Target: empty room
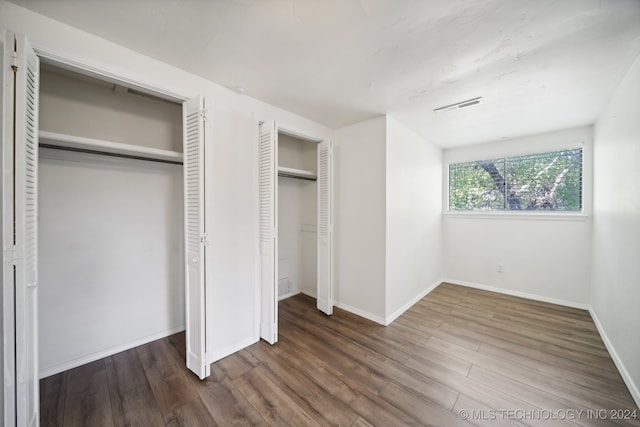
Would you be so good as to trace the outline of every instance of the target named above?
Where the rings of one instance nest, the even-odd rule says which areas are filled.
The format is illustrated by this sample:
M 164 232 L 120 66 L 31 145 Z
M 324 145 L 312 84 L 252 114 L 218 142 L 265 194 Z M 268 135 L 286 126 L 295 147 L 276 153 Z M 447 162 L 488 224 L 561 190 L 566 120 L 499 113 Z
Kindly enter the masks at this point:
M 105 426 L 328 425 L 355 426 L 640 425 L 640 2 L 636 0 L 133 0 L 0 0 L 1 89 L 0 128 L 2 275 L 1 423 L 6 426 Z

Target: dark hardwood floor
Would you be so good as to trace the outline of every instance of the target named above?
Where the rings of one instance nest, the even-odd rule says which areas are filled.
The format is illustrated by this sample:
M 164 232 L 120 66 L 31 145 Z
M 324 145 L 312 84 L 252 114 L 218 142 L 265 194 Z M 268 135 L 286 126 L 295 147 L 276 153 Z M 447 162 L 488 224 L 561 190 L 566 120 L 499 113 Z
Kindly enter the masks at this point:
M 603 344 L 587 311 L 579 310 L 446 284 L 441 285 L 386 328 L 338 309 L 330 318 L 316 311 L 315 300 L 301 295 L 280 302 L 280 339 L 274 347 L 261 341 L 212 365 L 212 377 L 202 382 L 184 368 L 184 334 L 178 334 L 41 380 L 41 425 L 46 426 L 110 426 L 331 425 L 376 426 L 425 425 L 447 426 L 466 425 L 640 425 L 640 414 Z

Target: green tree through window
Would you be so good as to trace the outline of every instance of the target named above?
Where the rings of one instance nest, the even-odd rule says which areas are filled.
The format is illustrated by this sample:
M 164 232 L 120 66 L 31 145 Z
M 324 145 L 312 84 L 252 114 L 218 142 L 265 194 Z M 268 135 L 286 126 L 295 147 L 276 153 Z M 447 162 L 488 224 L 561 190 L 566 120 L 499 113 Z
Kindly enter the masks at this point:
M 582 148 L 511 157 L 452 164 L 449 165 L 449 209 L 455 211 L 496 210 L 527 211 L 580 211 L 582 207 Z

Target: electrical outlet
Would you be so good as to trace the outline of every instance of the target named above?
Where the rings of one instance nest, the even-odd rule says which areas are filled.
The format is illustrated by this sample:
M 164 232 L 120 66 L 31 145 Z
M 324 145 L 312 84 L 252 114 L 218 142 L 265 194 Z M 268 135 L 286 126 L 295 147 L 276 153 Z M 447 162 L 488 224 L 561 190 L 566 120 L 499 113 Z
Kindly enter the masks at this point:
M 496 271 L 499 273 L 504 273 L 504 265 L 500 263 L 499 263 L 497 264 L 496 265 Z

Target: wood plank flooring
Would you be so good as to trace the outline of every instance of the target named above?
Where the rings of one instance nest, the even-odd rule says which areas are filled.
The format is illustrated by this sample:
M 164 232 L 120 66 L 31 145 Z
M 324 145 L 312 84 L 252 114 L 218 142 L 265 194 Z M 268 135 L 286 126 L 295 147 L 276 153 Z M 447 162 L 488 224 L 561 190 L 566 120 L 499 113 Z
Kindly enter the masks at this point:
M 587 311 L 579 310 L 446 284 L 442 284 L 386 328 L 338 309 L 330 318 L 315 310 L 315 300 L 301 295 L 280 302 L 280 339 L 273 347 L 261 341 L 212 365 L 212 377 L 202 382 L 184 368 L 184 334 L 175 335 L 41 380 L 41 426 L 118 426 L 319 425 L 368 426 L 432 425 L 440 426 L 489 425 L 640 425 L 640 414 L 603 344 Z

